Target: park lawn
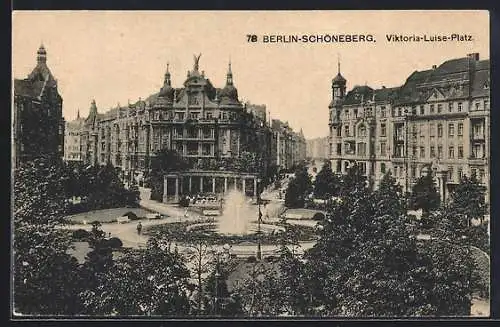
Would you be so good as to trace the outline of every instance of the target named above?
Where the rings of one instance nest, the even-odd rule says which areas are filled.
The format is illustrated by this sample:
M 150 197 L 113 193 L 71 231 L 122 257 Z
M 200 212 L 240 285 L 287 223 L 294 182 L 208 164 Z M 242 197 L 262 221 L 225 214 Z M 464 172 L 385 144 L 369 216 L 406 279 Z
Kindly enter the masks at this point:
M 137 215 L 138 218 L 145 218 L 147 214 L 152 212 L 142 208 L 134 208 L 120 207 L 122 208 L 117 208 L 97 210 L 75 214 L 76 215 L 67 216 L 68 220 L 75 223 L 82 223 L 85 221 L 89 224 L 94 221 L 98 221 L 102 223 L 112 222 L 116 222 L 117 218 L 122 216 L 128 212 L 132 212 Z

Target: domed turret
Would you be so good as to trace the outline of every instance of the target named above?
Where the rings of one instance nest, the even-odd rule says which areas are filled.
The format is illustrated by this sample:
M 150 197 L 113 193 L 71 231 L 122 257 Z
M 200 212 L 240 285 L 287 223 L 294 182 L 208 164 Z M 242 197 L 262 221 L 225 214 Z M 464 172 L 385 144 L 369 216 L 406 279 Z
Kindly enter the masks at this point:
M 167 62 L 167 70 L 165 74 L 164 84 L 162 88 L 160 90 L 158 97 L 165 98 L 169 100 L 173 100 L 174 90 L 171 86 L 171 76 L 169 70 L 169 65 Z
M 233 84 L 233 77 L 231 67 L 231 62 L 229 62 L 229 65 L 227 75 L 226 84 L 225 86 L 218 95 L 218 97 L 222 100 L 227 100 L 238 101 L 238 92 L 236 88 Z
M 346 83 L 346 79 L 340 74 L 340 72 L 332 79 L 332 83 L 335 84 L 344 84 Z
M 37 61 L 39 64 L 42 63 L 46 63 L 47 55 L 47 53 L 45 49 L 43 43 L 39 48 L 37 52 Z
M 330 105 L 330 107 L 332 107 L 340 103 L 343 99 L 346 93 L 346 79 L 341 75 L 340 68 L 340 60 L 338 60 L 338 72 L 336 76 L 332 79 L 332 101 Z

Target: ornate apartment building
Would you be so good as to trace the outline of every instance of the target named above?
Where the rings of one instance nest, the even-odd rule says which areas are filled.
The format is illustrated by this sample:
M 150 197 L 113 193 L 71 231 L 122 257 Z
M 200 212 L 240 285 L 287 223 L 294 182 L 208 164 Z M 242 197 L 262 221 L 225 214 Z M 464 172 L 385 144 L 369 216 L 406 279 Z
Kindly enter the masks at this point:
M 81 161 L 90 164 L 101 164 L 111 163 L 116 167 L 120 167 L 124 174 L 139 181 L 143 179 L 149 170 L 151 159 L 157 151 L 165 148 L 175 150 L 194 164 L 195 169 L 207 171 L 220 170 L 219 163 L 240 157 L 244 153 L 255 153 L 265 172 L 271 161 L 271 132 L 265 119 L 265 107 L 243 104 L 238 98 L 238 92 L 233 82 L 233 75 L 230 62 L 226 77 L 226 86 L 217 89 L 199 68 L 199 56 L 196 56 L 192 70 L 188 72 L 187 77 L 182 86 L 178 88 L 173 87 L 168 65 L 164 78 L 164 84 L 159 92 L 127 106 L 118 106 L 101 114 L 98 110 L 96 102 L 92 101 L 88 117 L 81 121 L 74 122 L 76 127 L 81 124 L 79 135 L 73 137 L 80 137 Z M 71 147 L 71 142 L 68 138 L 67 146 Z
M 63 157 L 64 131 L 64 120 L 62 116 L 62 98 L 58 91 L 57 82 L 47 65 L 47 53 L 43 45 L 37 50 L 37 65 L 25 79 L 14 79 L 13 116 L 13 164 L 15 168 L 20 162 L 28 161 L 39 156 L 53 156 L 59 158 Z
M 343 174 L 351 164 L 357 164 L 368 177 L 377 185 L 384 173 L 390 170 L 406 191 L 410 191 L 413 184 L 422 173 L 428 169 L 434 173 L 441 196 L 444 200 L 459 182 L 461 176 L 475 174 L 487 189 L 487 198 L 489 198 L 490 122 L 490 60 L 479 60 L 479 54 L 474 53 L 461 58 L 446 61 L 440 65 L 424 71 L 416 71 L 410 75 L 401 87 L 373 89 L 368 86 L 355 86 L 351 91 L 346 92 L 346 79 L 339 72 L 332 82 L 332 100 L 329 106 L 330 116 L 329 124 L 330 130 L 330 156 L 333 170 Z
M 271 128 L 273 133 L 271 146 L 272 150 L 272 164 L 276 166 L 281 170 L 290 170 L 295 165 L 306 159 L 306 142 L 302 130 L 298 132 L 294 132 L 287 122 L 283 122 L 277 119 L 271 119 Z
M 64 160 L 68 162 L 82 162 L 81 148 L 82 144 L 81 139 L 81 135 L 83 126 L 85 119 L 81 118 L 78 110 L 77 118 L 74 121 L 66 122 L 65 126 L 64 145 Z

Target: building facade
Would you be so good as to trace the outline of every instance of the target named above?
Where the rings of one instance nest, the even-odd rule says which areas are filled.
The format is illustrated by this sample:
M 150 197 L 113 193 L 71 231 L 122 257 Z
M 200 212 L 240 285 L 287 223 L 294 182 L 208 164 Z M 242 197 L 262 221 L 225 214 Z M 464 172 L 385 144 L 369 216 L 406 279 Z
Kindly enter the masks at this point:
M 13 166 L 16 167 L 20 163 L 31 160 L 40 156 L 52 156 L 58 158 L 62 158 L 64 150 L 64 130 L 65 124 L 62 115 L 62 98 L 58 91 L 57 82 L 47 65 L 47 53 L 43 45 L 37 50 L 37 64 L 31 73 L 24 79 L 14 79 L 13 114 Z
M 66 122 L 65 126 L 64 143 L 64 160 L 67 162 L 83 162 L 81 147 L 82 145 L 81 136 L 83 125 L 85 121 L 84 119 L 80 117 L 79 110 L 77 116 L 77 117 L 74 121 Z
M 244 157 L 252 157 L 259 165 L 259 175 L 265 175 L 272 159 L 271 144 L 272 133 L 267 123 L 265 106 L 259 105 L 243 104 L 238 98 L 238 91 L 234 85 L 231 63 L 229 63 L 225 86 L 217 89 L 199 68 L 199 56 L 195 58 L 193 69 L 189 71 L 182 87 L 173 88 L 168 65 L 164 78 L 164 83 L 159 92 L 126 106 L 119 106 L 99 114 L 96 102 L 92 101 L 88 117 L 74 124 L 81 127 L 79 135 L 82 162 L 101 165 L 110 163 L 122 170 L 124 177 L 141 181 L 148 175 L 151 160 L 159 150 L 166 149 L 175 150 L 192 163 L 193 171 L 211 171 L 224 170 L 223 164 Z M 186 181 L 184 190 L 189 189 Z M 213 187 L 205 186 L 204 191 Z M 196 177 L 203 176 L 197 173 Z
M 273 134 L 271 147 L 272 149 L 272 164 L 280 168 L 278 170 L 289 170 L 306 158 L 306 142 L 302 130 L 298 132 L 294 132 L 287 122 L 283 122 L 278 119 L 271 119 L 271 129 Z
M 339 72 L 332 82 L 332 100 L 329 106 L 330 118 L 330 157 L 333 170 L 343 174 L 353 164 L 357 164 L 366 175 L 377 185 L 383 175 L 389 170 L 406 191 L 410 191 L 417 178 L 430 168 L 434 174 L 442 199 L 446 199 L 448 195 L 459 182 L 461 176 L 475 174 L 486 187 L 489 198 L 490 108 L 490 60 L 479 60 L 479 54 L 473 53 L 461 58 L 446 61 L 440 65 L 424 71 L 416 71 L 410 75 L 401 87 L 374 89 L 367 86 L 355 86 L 351 91 L 346 92 L 346 79 Z
M 329 138 L 327 137 L 322 137 L 320 138 L 310 139 L 306 141 L 306 154 L 308 158 L 317 159 L 326 159 L 330 158 L 329 145 Z

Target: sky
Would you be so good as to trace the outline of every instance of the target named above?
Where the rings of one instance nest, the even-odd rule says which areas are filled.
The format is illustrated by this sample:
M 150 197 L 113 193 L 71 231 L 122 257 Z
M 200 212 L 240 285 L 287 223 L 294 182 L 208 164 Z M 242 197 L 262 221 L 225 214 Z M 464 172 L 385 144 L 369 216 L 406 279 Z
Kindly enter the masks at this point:
M 266 105 L 271 117 L 287 121 L 297 132 L 301 127 L 306 138 L 325 137 L 328 133 L 328 108 L 331 98 L 331 80 L 336 74 L 339 60 L 342 74 L 347 80 L 347 89 L 365 84 L 374 88 L 400 86 L 414 70 L 426 70 L 449 59 L 464 57 L 467 53 L 478 52 L 481 59 L 489 59 L 489 15 L 487 11 L 235 11 L 139 11 L 14 11 L 12 19 L 12 62 L 13 78 L 25 78 L 36 65 L 36 52 L 42 42 L 47 51 L 47 63 L 58 82 L 59 91 L 63 98 L 63 115 L 67 121 L 75 119 L 79 109 L 82 116 L 87 116 L 92 98 L 96 101 L 99 112 L 143 98 L 159 91 L 162 86 L 167 63 L 169 63 L 173 87 L 182 87 L 188 71 L 193 68 L 193 55 L 201 53 L 200 68 L 216 87 L 224 87 L 229 59 L 232 63 L 233 79 L 241 100 Z M 263 43 L 263 35 L 291 35 L 372 34 L 377 42 L 338 43 Z M 472 35 L 472 41 L 422 42 L 388 42 L 385 34 L 423 35 L 449 35 L 453 33 Z M 249 42 L 247 35 L 257 35 L 258 42 Z

